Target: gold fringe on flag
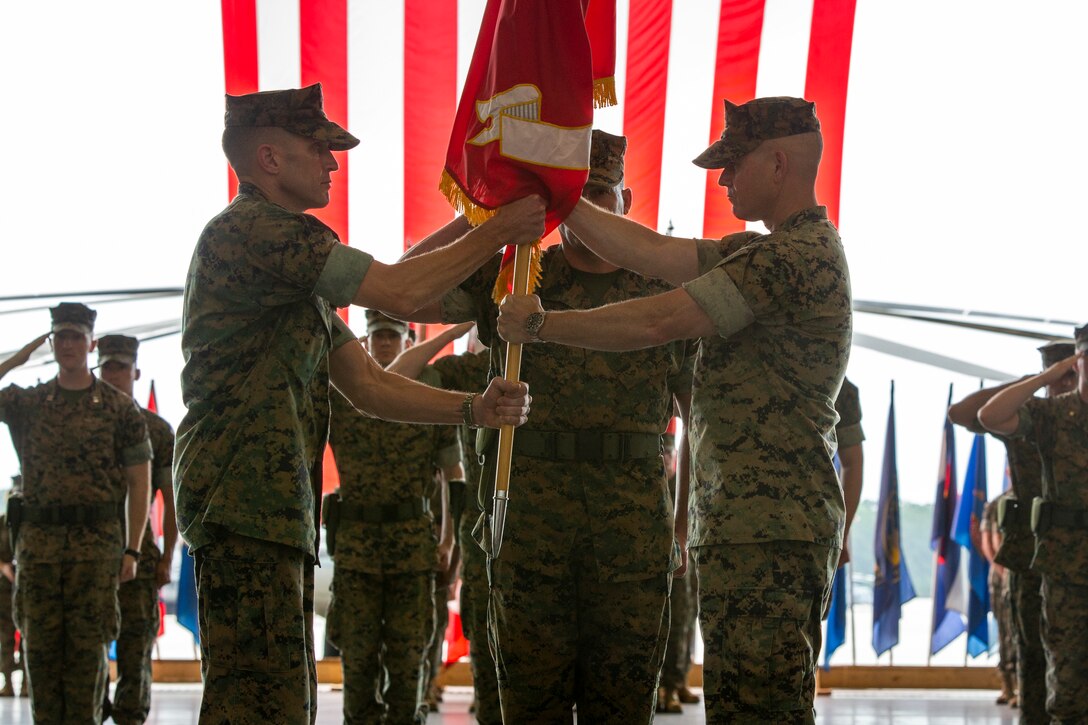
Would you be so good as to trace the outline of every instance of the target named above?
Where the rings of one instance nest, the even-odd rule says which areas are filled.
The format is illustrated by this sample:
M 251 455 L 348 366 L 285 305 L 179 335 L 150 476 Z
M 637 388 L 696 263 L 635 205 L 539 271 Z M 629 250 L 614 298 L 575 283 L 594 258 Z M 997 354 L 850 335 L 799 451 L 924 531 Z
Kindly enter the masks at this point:
M 493 300 L 499 305 L 505 297 L 511 293 L 514 271 L 513 257 L 509 262 L 501 266 L 493 289 Z M 541 240 L 532 242 L 528 276 L 528 294 L 532 294 L 539 284 L 542 274 L 541 257 L 542 253 Z
M 461 188 L 450 174 L 444 170 L 441 177 L 439 189 L 442 194 L 457 212 L 463 214 L 469 223 L 474 227 L 479 225 L 496 214 L 496 210 L 484 208 L 475 203 Z
M 615 85 L 615 77 L 611 77 L 595 79 L 593 86 L 593 104 L 594 108 L 602 108 L 614 106 L 618 104 Z

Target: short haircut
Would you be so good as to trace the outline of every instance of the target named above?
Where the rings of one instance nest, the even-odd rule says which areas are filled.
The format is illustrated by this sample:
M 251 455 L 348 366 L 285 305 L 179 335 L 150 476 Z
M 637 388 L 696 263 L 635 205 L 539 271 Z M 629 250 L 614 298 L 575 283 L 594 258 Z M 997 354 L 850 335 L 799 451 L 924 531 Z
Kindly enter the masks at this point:
M 238 175 L 251 173 L 255 160 L 255 153 L 258 146 L 266 141 L 269 129 L 265 127 L 246 127 L 232 126 L 225 128 L 222 137 L 222 149 L 230 165 Z

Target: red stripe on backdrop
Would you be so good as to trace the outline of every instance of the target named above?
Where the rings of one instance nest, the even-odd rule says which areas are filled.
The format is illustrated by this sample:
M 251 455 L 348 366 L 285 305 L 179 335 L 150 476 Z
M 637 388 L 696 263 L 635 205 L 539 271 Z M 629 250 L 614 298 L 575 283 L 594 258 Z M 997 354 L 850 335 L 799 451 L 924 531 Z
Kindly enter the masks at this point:
M 724 128 L 724 98 L 734 103 L 744 103 L 755 97 L 760 46 L 765 0 L 721 0 L 710 134 L 709 142 L 717 141 Z M 720 172 L 712 171 L 707 173 L 703 235 L 707 238 L 716 238 L 744 229 L 744 222 L 733 215 L 727 196 L 717 183 Z
M 814 0 L 805 93 L 806 98 L 816 103 L 824 141 L 824 150 L 816 187 L 817 199 L 827 207 L 829 218 L 838 226 L 839 220 L 841 177 L 848 83 L 856 0 Z
M 457 104 L 457 0 L 405 0 L 404 66 L 404 249 L 453 219 L 451 207 L 438 188 Z M 432 337 L 446 327 L 439 325 L 421 325 L 418 330 L 422 339 Z M 453 352 L 452 343 L 441 354 Z
M 221 7 L 224 60 L 225 90 L 227 94 L 238 95 L 259 91 L 257 39 L 256 0 L 222 0 Z M 228 165 L 228 197 L 232 198 L 236 195 L 238 182 L 235 174 Z
M 633 202 L 629 216 L 643 225 L 656 229 L 658 224 L 663 140 L 672 11 L 672 0 L 631 0 L 629 14 L 626 80 L 623 128 L 628 141 L 625 163 L 625 182 L 633 191 Z
M 350 130 L 348 114 L 347 27 L 347 0 L 300 0 L 300 73 L 302 86 L 321 82 L 325 112 L 330 119 Z M 348 207 L 348 163 L 347 152 L 333 152 L 341 168 L 334 173 L 330 204 L 325 208 L 311 212 L 336 231 L 342 243 L 349 244 Z M 338 487 L 339 477 L 330 448 L 326 447 L 322 467 L 323 473 L 322 490 L 328 492 Z M 339 311 L 342 317 L 347 320 L 347 307 Z

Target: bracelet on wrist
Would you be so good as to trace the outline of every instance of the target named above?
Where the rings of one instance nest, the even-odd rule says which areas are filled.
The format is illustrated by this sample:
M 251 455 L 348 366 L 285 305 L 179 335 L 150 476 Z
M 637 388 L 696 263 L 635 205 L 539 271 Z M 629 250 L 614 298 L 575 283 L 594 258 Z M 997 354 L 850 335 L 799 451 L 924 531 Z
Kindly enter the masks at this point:
M 469 393 L 464 398 L 461 405 L 463 421 L 466 426 L 473 429 L 481 427 L 476 423 L 473 405 L 474 401 L 478 393 Z
M 131 556 L 134 560 L 139 561 L 141 554 L 139 551 L 131 548 L 126 548 L 123 553 L 123 555 Z

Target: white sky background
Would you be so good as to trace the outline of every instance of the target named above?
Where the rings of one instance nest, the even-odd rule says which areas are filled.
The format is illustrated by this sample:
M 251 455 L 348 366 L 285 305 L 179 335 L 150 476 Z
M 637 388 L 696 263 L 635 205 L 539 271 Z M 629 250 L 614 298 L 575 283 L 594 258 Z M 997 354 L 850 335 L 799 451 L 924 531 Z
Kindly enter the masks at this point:
M 1050 0 L 1031 4 L 979 0 L 858 0 L 848 104 L 840 226 L 850 260 L 855 298 L 977 309 L 1076 320 L 1088 319 L 1083 300 L 1083 241 L 1062 222 L 1080 205 L 1088 154 L 1079 127 L 1087 110 L 1080 84 L 1088 53 L 1082 37 L 1088 5 Z M 180 2 L 40 0 L 0 4 L 0 73 L 6 98 L 0 118 L 3 170 L 0 176 L 0 295 L 181 285 L 199 229 L 226 204 L 226 165 L 219 149 L 223 86 L 220 4 L 212 0 Z M 364 142 L 351 155 L 351 242 L 389 261 L 402 245 L 401 109 L 403 10 L 397 3 L 352 2 L 350 127 Z M 902 499 L 928 503 L 933 497 L 944 405 L 950 381 L 958 399 L 979 385 L 977 380 L 855 347 L 848 375 L 861 387 L 868 441 L 865 498 L 877 497 L 890 379 L 896 379 L 899 476 Z M 678 236 L 696 236 L 702 227 L 702 172 L 688 162 L 706 146 L 711 98 L 717 2 L 682 0 L 675 3 L 660 226 L 672 219 Z M 1039 369 L 1033 342 L 1001 336 L 858 314 L 854 326 L 861 332 L 1016 374 Z M 768 0 L 759 81 L 760 94 L 802 94 L 811 0 Z M 175 425 L 184 414 L 177 382 L 181 364 L 178 337 L 144 344 L 137 398 L 145 403 L 149 379 L 155 378 L 161 412 Z M 179 300 L 99 306 L 98 332 L 179 316 Z M 12 351 L 47 327 L 46 311 L 0 315 L 0 352 Z M 297 84 L 297 42 L 283 57 L 262 46 L 262 88 Z M 288 3 L 260 0 L 261 32 L 296 35 Z M 483 0 L 460 4 L 461 77 L 476 36 Z M 3 383 L 31 384 L 54 374 L 50 366 L 12 372 Z M 1004 456 L 1000 445 L 990 442 L 990 492 L 997 493 Z M 17 465 L 6 436 L 0 436 L 0 476 L 16 473 Z M 622 109 L 598 111 L 598 126 L 622 133 Z M 960 433 L 960 481 L 966 466 L 971 436 Z M 626 34 L 621 30 L 619 68 L 622 74 Z M 619 0 L 621 28 L 626 28 L 626 1 Z

